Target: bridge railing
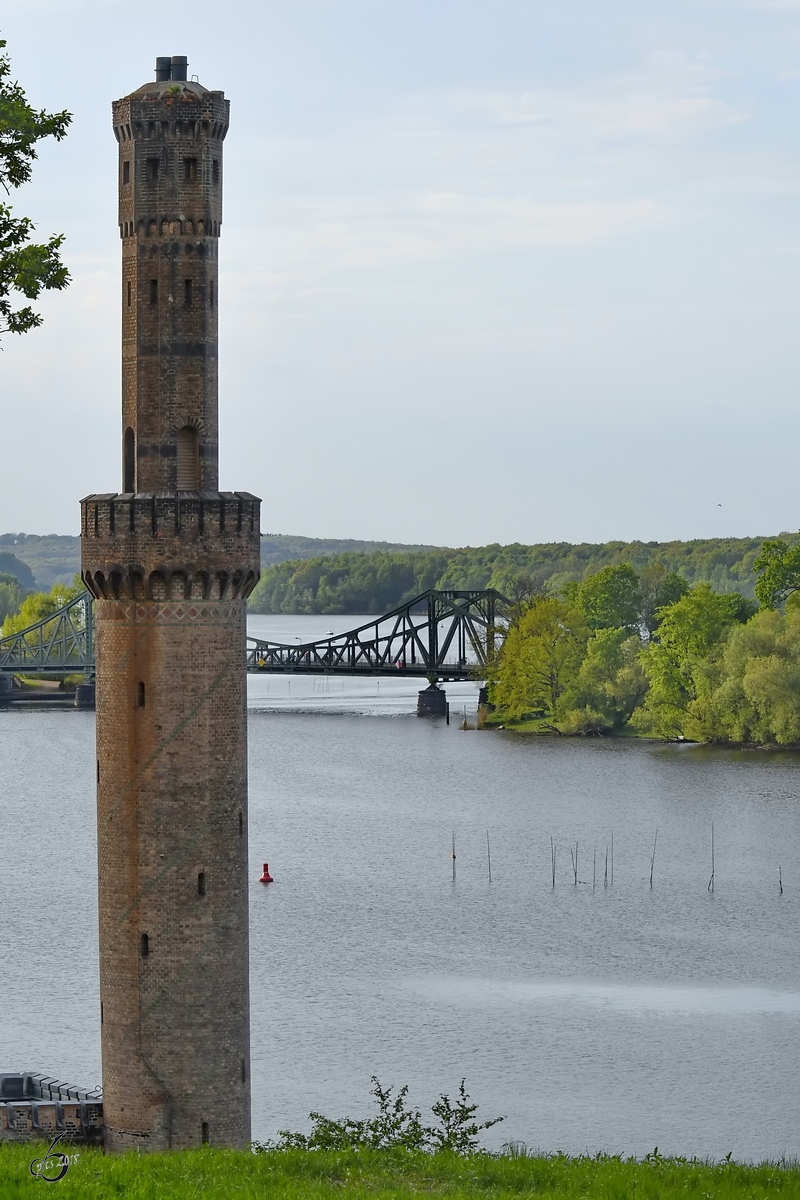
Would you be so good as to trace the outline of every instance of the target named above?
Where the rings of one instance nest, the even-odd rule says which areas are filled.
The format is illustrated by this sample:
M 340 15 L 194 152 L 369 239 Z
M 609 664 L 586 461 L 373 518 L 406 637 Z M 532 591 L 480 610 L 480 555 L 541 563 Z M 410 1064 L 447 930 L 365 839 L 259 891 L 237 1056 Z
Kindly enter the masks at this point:
M 491 589 L 479 591 L 428 591 L 352 630 L 292 646 L 255 637 L 247 638 L 246 669 L 253 673 L 329 673 L 359 675 L 401 674 L 442 679 L 464 679 L 478 676 L 489 662 L 503 637 L 504 625 L 498 617 L 498 608 L 507 603 L 501 594 Z M 23 630 L 0 639 L 0 673 L 41 674 L 88 674 L 94 671 L 93 599 L 87 590 L 63 607 Z
M 61 609 L 19 632 L 0 638 L 0 672 L 27 674 L 84 674 L 94 671 L 93 599 L 87 590 L 80 594 Z
M 507 601 L 495 590 L 451 591 L 430 590 L 415 597 L 405 604 L 355 629 L 296 645 L 289 645 L 255 637 L 248 637 L 247 670 L 256 673 L 329 673 L 359 675 L 399 674 L 446 679 L 472 678 L 480 674 L 502 638 L 503 628 L 498 622 L 498 606 Z

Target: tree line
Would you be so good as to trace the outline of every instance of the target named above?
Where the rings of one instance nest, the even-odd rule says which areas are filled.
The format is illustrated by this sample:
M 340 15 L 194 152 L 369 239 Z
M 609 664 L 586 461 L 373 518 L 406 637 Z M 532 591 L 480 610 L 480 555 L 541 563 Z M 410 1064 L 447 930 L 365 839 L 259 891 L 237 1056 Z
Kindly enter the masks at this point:
M 370 553 L 345 552 L 277 563 L 265 569 L 250 602 L 251 611 L 262 613 L 348 613 L 375 614 L 391 610 L 427 588 L 465 590 L 492 587 L 507 595 L 518 578 L 525 578 L 557 595 L 572 583 L 581 582 L 604 568 L 627 564 L 639 575 L 656 565 L 682 578 L 690 586 L 704 582 L 720 593 L 737 593 L 753 598 L 753 565 L 764 540 L 760 539 L 710 539 L 668 543 L 615 541 L 602 544 L 571 544 L 567 543 L 492 545 L 474 548 L 393 551 L 380 549 Z M 796 543 L 798 538 L 783 534 L 788 546 Z
M 584 581 L 570 583 L 557 594 L 529 579 L 517 581 L 507 636 L 490 669 L 489 693 L 497 722 L 528 723 L 531 728 L 573 735 L 599 735 L 629 732 L 663 738 L 752 745 L 800 744 L 800 546 L 783 539 L 767 540 L 753 561 L 755 599 L 714 590 L 707 581 L 693 585 L 661 563 L 636 572 L 629 563 L 603 568 Z

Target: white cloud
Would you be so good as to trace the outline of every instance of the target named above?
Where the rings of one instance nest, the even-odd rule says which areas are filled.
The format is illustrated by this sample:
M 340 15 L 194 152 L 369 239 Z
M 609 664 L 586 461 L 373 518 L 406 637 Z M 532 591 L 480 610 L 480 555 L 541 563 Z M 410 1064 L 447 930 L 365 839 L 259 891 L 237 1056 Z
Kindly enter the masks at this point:
M 464 91 L 452 94 L 447 101 L 454 114 L 478 115 L 500 126 L 527 126 L 556 138 L 632 139 L 679 141 L 701 137 L 748 120 L 750 115 L 736 108 L 715 93 L 720 73 L 680 52 L 665 49 L 652 53 L 640 68 L 573 86 L 512 92 Z

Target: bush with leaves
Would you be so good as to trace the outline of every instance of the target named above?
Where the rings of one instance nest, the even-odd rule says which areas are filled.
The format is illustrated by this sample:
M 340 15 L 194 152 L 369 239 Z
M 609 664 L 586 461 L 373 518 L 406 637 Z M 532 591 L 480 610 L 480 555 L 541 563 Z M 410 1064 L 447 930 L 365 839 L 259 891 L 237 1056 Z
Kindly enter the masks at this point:
M 17 296 L 35 300 L 43 290 L 61 290 L 69 284 L 69 274 L 58 253 L 64 237 L 59 234 L 40 244 L 33 243 L 30 236 L 35 228 L 28 217 L 14 217 L 10 206 L 0 203 L 0 332 L 24 333 L 40 325 L 43 319 L 28 304 L 16 309 Z M 60 141 L 65 135 L 72 116 L 67 112 L 49 113 L 43 110 L 37 111 L 29 104 L 20 85 L 10 80 L 10 63 L 7 55 L 0 54 L 0 184 L 7 193 L 29 181 L 38 141 L 50 137 Z M 7 43 L 0 39 L 0 50 Z
M 476 1119 L 477 1104 L 471 1103 L 462 1078 L 456 1100 L 443 1093 L 431 1107 L 432 1114 L 438 1119 L 438 1125 L 424 1125 L 420 1110 L 406 1107 L 408 1087 L 404 1086 L 393 1096 L 393 1088 L 383 1088 L 377 1078 L 373 1076 L 371 1094 L 375 1099 L 378 1109 L 377 1115 L 370 1119 L 333 1119 L 312 1111 L 309 1117 L 313 1124 L 311 1134 L 281 1130 L 278 1143 L 254 1143 L 255 1151 L 300 1149 L 307 1150 L 326 1150 L 401 1149 L 431 1153 L 446 1151 L 461 1155 L 469 1155 L 479 1150 L 478 1134 L 505 1119 L 501 1117 L 478 1123 Z

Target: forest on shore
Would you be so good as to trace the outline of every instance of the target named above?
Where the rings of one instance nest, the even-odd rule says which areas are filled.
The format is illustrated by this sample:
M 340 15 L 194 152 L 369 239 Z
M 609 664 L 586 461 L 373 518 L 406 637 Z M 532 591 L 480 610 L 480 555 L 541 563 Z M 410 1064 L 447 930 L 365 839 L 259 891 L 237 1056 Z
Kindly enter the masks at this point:
M 250 600 L 251 611 L 262 613 L 344 613 L 375 614 L 388 611 L 429 588 L 463 590 L 493 587 L 507 595 L 518 579 L 525 578 L 555 594 L 605 568 L 628 563 L 637 573 L 658 564 L 690 584 L 708 583 L 715 591 L 753 597 L 753 564 L 765 539 L 757 538 L 656 542 L 611 542 L 603 544 L 573 544 L 565 543 L 493 545 L 476 548 L 390 551 L 381 549 L 368 553 L 344 552 L 281 562 L 266 568 Z M 795 545 L 798 536 L 781 534 L 788 545 Z
M 535 731 L 574 735 L 641 734 L 662 738 L 744 745 L 800 745 L 800 546 L 778 539 L 764 543 L 754 561 L 754 601 L 737 592 L 722 593 L 704 582 L 693 585 L 660 562 L 638 572 L 628 563 L 605 567 L 584 580 L 567 584 L 559 593 L 518 579 L 506 637 L 489 670 L 489 698 L 494 707 L 493 722 L 521 725 Z

